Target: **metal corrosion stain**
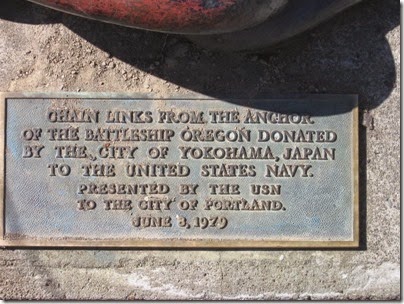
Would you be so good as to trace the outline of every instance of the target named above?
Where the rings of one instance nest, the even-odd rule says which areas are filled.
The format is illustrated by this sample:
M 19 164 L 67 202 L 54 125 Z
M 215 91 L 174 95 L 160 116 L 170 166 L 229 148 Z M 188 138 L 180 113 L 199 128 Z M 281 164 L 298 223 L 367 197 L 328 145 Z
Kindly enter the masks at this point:
M 251 1 L 241 0 L 126 0 L 122 1 L 108 0 L 31 0 L 33 2 L 70 13 L 85 17 L 123 25 L 159 31 L 182 33 L 212 33 L 229 32 L 246 28 L 257 24 L 264 21 L 268 16 L 276 11 L 286 3 L 286 0 Z

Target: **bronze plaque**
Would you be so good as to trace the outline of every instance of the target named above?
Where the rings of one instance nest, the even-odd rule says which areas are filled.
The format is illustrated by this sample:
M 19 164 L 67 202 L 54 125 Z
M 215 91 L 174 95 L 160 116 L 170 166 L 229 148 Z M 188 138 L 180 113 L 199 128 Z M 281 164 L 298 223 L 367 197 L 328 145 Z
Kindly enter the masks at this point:
M 0 167 L 2 177 L 0 246 L 101 247 L 196 247 L 202 248 L 337 247 L 358 247 L 358 122 L 357 97 L 352 95 L 311 95 L 289 98 L 272 98 L 255 100 L 215 99 L 204 97 L 158 99 L 145 96 L 132 96 L 112 94 L 3 94 L 0 126 L 3 133 L 0 153 L 5 158 Z

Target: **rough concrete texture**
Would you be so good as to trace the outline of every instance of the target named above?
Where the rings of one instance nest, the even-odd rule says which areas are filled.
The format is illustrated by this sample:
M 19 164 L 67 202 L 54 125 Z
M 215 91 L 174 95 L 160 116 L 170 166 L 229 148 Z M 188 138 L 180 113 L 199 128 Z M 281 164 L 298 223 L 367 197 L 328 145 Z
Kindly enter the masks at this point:
M 163 97 L 193 91 L 213 96 L 255 97 L 266 94 L 307 93 L 358 93 L 360 97 L 361 126 L 360 130 L 361 250 L 258 250 L 254 251 L 154 250 L 0 250 L 0 298 L 7 299 L 400 299 L 400 199 L 399 195 L 400 105 L 400 53 L 399 0 L 366 1 L 346 11 L 287 45 L 268 54 L 221 54 L 202 49 L 177 36 L 128 29 L 69 16 L 17 0 L 2 0 L 0 4 L 0 91 L 37 91 L 41 92 L 88 91 L 144 92 Z

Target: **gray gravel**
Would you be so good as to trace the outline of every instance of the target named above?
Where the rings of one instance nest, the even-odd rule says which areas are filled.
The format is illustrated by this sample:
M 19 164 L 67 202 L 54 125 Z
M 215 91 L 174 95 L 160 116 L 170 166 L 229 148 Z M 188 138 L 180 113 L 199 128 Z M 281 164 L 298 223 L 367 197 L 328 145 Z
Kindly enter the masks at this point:
M 257 97 L 272 94 L 305 93 L 359 93 L 360 99 L 361 125 L 360 129 L 361 227 L 361 250 L 307 250 L 217 251 L 189 250 L 185 251 L 107 250 L 0 250 L 0 298 L 5 299 L 324 299 L 400 299 L 400 158 L 400 41 L 399 0 L 366 1 L 342 13 L 326 23 L 280 48 L 265 54 L 229 54 L 214 52 L 197 47 L 182 37 L 123 28 L 66 15 L 16 0 L 2 0 L 0 7 L 0 91 L 24 91 L 47 92 L 72 91 L 110 91 L 132 93 L 150 93 L 160 97 L 196 92 L 214 96 Z

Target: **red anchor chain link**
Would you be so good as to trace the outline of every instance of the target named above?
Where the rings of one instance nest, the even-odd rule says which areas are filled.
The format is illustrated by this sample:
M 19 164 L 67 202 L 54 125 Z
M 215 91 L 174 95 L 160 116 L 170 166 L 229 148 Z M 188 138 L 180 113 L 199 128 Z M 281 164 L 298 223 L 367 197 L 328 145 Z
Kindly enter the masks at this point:
M 287 0 L 30 0 L 30 1 L 63 11 L 81 16 L 117 24 L 151 30 L 187 34 L 212 34 L 238 31 L 261 23 L 285 4 Z

